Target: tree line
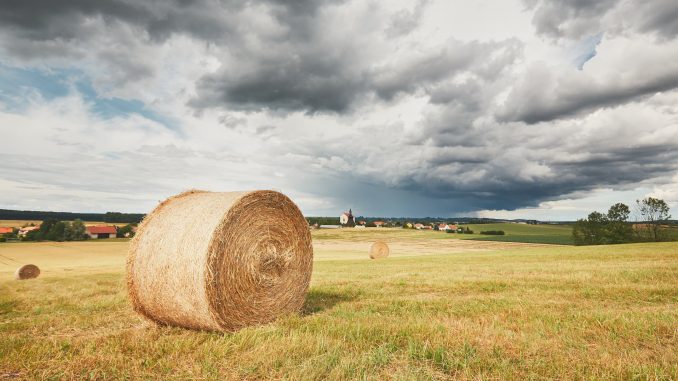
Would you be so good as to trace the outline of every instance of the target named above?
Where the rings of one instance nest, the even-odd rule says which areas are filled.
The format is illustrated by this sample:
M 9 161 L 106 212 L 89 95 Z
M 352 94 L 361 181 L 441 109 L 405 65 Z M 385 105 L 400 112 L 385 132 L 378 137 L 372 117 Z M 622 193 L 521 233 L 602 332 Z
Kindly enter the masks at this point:
M 573 238 L 576 245 L 592 245 L 655 241 L 665 241 L 674 239 L 666 225 L 671 218 L 669 206 L 665 201 L 657 198 L 648 197 L 641 200 L 636 200 L 637 223 L 628 222 L 632 211 L 626 204 L 618 203 L 612 205 L 606 213 L 594 212 L 590 213 L 587 218 L 580 219 L 573 225 Z
M 103 213 L 80 213 L 60 212 L 38 211 L 27 211 L 0 209 L 0 220 L 43 220 L 52 219 L 60 221 L 73 221 L 77 219 L 88 221 L 102 221 L 108 223 L 139 223 L 145 215 L 132 213 L 109 212 Z
M 47 219 L 41 223 L 39 229 L 30 231 L 21 239 L 25 241 L 56 241 L 60 242 L 67 241 L 80 241 L 89 239 L 84 222 L 78 218 L 72 222 L 66 221 L 61 221 L 54 219 Z M 134 236 L 134 224 L 128 224 L 116 229 L 116 237 L 121 238 L 130 238 Z
M 42 222 L 39 229 L 28 232 L 23 239 L 29 241 L 40 241 L 44 240 L 53 241 L 77 241 L 84 240 L 88 238 L 85 225 L 83 221 L 79 219 L 69 222 L 60 221 L 55 219 L 47 219 Z

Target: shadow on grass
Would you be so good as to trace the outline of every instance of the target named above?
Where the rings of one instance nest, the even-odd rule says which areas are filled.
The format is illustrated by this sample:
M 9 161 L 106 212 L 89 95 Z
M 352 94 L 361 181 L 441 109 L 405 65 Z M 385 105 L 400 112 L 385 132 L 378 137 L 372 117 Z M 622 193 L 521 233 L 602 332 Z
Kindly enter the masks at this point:
M 321 290 L 315 290 L 311 289 L 308 293 L 303 307 L 301 312 L 302 316 L 308 316 L 330 309 L 340 303 L 352 301 L 358 297 L 357 293 L 347 292 L 341 292 Z

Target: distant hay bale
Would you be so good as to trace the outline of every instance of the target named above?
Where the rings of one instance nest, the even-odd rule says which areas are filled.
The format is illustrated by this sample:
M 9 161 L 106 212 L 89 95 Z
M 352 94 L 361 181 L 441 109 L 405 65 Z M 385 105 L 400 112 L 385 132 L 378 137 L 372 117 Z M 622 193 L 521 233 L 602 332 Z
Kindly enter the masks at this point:
M 40 269 L 35 265 L 31 264 L 27 264 L 22 266 L 15 271 L 15 280 L 23 280 L 37 278 L 40 274 Z
M 283 194 L 272 191 L 214 193 L 202 191 L 188 191 L 166 200 L 145 218 L 131 244 L 127 260 L 127 276 L 128 292 L 135 310 L 155 323 L 214 331 L 233 331 L 247 326 L 268 323 L 283 314 L 299 311 L 303 305 L 311 277 L 313 253 L 311 238 L 305 219 L 296 205 Z
M 388 257 L 390 252 L 389 247 L 386 242 L 382 241 L 377 241 L 372 244 L 372 245 L 370 249 L 370 258 L 373 259 L 379 259 Z

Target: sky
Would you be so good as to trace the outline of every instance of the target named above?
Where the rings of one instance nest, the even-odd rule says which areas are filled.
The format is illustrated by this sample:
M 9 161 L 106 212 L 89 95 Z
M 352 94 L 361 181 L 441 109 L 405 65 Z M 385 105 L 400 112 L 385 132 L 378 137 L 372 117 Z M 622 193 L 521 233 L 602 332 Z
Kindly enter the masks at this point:
M 307 215 L 336 215 L 349 208 L 363 216 L 468 216 L 572 221 L 617 202 L 632 204 L 640 197 L 660 197 L 678 209 L 678 1 L 566 0 L 438 1 L 244 0 L 4 0 L 0 6 L 0 208 L 85 212 L 148 212 L 161 200 L 188 189 L 219 191 L 274 189 L 289 195 Z

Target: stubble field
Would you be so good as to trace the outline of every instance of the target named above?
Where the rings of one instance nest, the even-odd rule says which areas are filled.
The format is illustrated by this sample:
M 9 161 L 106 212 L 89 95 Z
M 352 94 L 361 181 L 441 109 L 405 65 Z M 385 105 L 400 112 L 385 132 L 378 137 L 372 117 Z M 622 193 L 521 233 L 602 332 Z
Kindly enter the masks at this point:
M 580 247 L 458 240 L 442 233 L 379 229 L 345 229 L 341 231 L 314 231 L 315 262 L 311 287 L 303 313 L 284 317 L 271 324 L 227 334 L 188 331 L 180 328 L 158 327 L 136 316 L 127 300 L 124 279 L 124 264 L 128 242 L 20 243 L 0 244 L 0 379 L 261 379 L 265 378 L 308 379 L 667 379 L 678 379 L 678 243 L 667 243 Z M 35 263 L 44 271 L 38 280 L 14 281 L 11 274 L 22 263 Z M 386 260 L 368 260 L 368 246 L 377 238 L 388 240 L 393 254 Z

